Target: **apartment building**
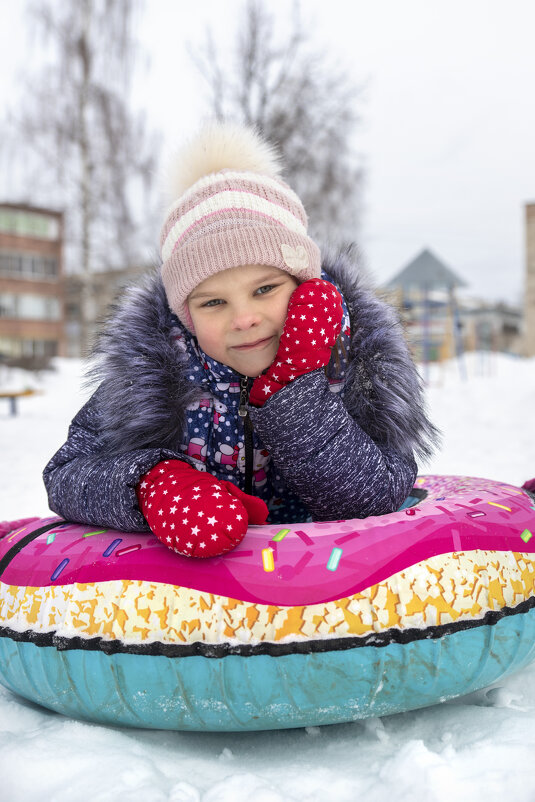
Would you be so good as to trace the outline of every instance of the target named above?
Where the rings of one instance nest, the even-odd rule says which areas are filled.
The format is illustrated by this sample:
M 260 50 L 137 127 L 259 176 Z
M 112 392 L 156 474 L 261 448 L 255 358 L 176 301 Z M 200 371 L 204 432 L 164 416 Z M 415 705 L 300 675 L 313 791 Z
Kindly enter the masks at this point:
M 66 354 L 62 252 L 63 240 L 63 219 L 61 213 L 47 209 L 8 203 L 0 203 L 0 362 L 37 363 L 44 362 L 53 356 Z
M 64 286 L 65 293 L 66 345 L 68 356 L 79 357 L 87 356 L 91 351 L 103 323 L 110 314 L 112 304 L 119 300 L 129 286 L 139 283 L 145 274 L 155 269 L 153 265 L 133 265 L 126 268 L 95 271 L 85 285 L 80 275 L 73 274 L 65 277 Z

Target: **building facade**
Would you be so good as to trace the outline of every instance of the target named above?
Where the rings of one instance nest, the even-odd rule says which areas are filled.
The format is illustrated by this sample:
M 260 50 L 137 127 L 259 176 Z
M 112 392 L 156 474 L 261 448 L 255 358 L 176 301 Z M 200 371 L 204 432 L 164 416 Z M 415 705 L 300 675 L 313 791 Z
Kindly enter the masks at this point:
M 67 355 L 75 357 L 87 357 L 91 352 L 104 321 L 109 317 L 112 305 L 118 301 L 128 287 L 138 283 L 146 273 L 153 269 L 153 266 L 136 265 L 127 268 L 96 271 L 85 282 L 80 275 L 73 274 L 65 277 L 65 312 L 67 344 Z
M 535 356 L 535 203 L 530 203 L 525 205 L 525 244 L 526 262 L 525 285 L 524 308 L 524 354 L 531 357 Z
M 63 218 L 61 213 L 46 209 L 0 202 L 0 360 L 6 363 L 33 365 L 46 362 L 50 357 L 66 355 L 66 346 L 63 277 Z

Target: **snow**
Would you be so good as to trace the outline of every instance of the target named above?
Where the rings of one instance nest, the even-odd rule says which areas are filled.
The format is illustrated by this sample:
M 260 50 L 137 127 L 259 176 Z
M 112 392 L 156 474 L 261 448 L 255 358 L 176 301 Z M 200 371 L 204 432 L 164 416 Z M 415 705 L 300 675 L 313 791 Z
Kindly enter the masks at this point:
M 531 769 L 535 745 L 535 668 L 533 664 L 497 685 L 435 707 L 361 722 L 285 731 L 242 734 L 176 733 L 105 727 L 71 720 L 42 709 L 0 687 L 0 797 L 15 802 L 68 802 L 82 798 L 95 802 L 161 802 L 309 802 L 331 800 L 352 802 L 365 794 L 366 802 L 444 801 L 501 800 L 505 794 L 519 802 L 535 800 L 535 778 Z M 444 432 L 443 450 L 421 472 L 454 473 L 489 477 L 518 485 L 535 474 L 535 361 L 494 354 L 470 354 L 462 364 L 453 362 L 431 369 L 427 394 L 432 419 Z M 0 368 L 0 386 L 16 389 L 33 386 L 43 394 L 20 400 L 18 417 L 10 417 L 7 401 L 0 404 L 0 440 L 2 447 L 0 520 L 47 514 L 47 502 L 40 478 L 43 465 L 65 439 L 68 423 L 89 392 L 80 388 L 83 365 L 79 361 L 58 359 L 54 371 L 36 376 Z

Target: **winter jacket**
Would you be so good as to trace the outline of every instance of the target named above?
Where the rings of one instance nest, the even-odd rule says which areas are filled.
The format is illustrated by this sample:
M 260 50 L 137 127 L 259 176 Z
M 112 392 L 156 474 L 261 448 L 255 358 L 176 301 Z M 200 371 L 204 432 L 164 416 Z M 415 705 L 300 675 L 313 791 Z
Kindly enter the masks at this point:
M 143 286 L 130 289 L 102 336 L 98 349 L 99 360 L 93 376 L 101 382 L 94 394 L 72 421 L 66 442 L 47 464 L 43 474 L 51 509 L 66 519 L 128 531 L 148 531 L 148 526 L 138 506 L 135 489 L 142 475 L 163 459 L 181 459 L 262 497 L 269 504 L 269 522 L 343 519 L 388 513 L 397 510 L 412 488 L 417 471 L 414 455 L 428 456 L 438 435 L 425 413 L 419 376 L 411 359 L 395 312 L 364 286 L 349 252 L 323 261 L 324 273 L 340 290 L 349 320 L 346 361 L 334 353 L 328 369 L 306 374 L 272 396 L 260 409 L 246 403 L 250 381 L 202 353 L 193 337 L 170 310 L 159 274 L 149 276 Z

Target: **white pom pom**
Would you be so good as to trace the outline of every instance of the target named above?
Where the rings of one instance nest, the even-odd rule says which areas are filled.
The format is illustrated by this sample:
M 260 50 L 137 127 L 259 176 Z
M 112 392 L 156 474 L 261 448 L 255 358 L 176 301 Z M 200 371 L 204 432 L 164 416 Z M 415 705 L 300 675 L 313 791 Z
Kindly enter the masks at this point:
M 211 123 L 203 128 L 176 156 L 171 167 L 166 194 L 171 202 L 179 197 L 200 178 L 227 169 L 250 171 L 274 177 L 280 175 L 279 156 L 274 147 L 268 143 L 252 128 L 240 125 L 227 123 Z

